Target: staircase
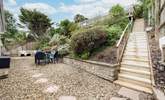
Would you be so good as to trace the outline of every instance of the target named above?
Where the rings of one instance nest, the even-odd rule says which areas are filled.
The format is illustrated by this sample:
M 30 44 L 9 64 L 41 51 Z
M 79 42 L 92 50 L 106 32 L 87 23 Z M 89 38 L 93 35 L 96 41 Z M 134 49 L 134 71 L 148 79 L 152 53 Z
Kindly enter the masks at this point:
M 126 87 L 142 91 L 149 93 L 153 93 L 152 92 L 151 86 L 152 88 L 151 81 L 151 74 L 150 69 L 151 71 L 149 60 L 150 60 L 149 57 L 148 48 L 147 35 L 145 31 L 144 33 L 144 20 L 142 19 L 137 19 L 139 20 L 135 20 L 133 31 L 130 35 L 124 53 L 122 60 L 120 69 L 120 73 L 118 75 L 118 80 L 114 82 L 116 83 Z

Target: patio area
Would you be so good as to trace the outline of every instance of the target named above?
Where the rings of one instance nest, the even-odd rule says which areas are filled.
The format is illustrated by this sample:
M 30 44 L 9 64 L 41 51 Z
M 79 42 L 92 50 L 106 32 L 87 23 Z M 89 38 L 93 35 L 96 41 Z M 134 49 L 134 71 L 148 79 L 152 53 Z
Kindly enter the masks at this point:
M 0 96 L 1 100 L 110 100 L 110 98 L 114 96 L 118 96 L 117 92 L 119 91 L 120 87 L 119 85 L 116 85 L 110 82 L 88 73 L 83 70 L 77 69 L 67 65 L 61 63 L 55 64 L 51 64 L 44 66 L 38 66 L 34 65 L 34 59 L 29 57 L 30 58 L 12 58 L 12 62 L 8 78 L 0 80 Z

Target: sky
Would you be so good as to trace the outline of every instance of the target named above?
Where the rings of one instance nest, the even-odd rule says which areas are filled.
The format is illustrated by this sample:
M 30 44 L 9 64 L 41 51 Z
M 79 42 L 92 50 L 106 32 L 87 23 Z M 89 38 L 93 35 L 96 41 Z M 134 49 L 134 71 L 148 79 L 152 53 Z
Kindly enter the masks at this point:
M 73 20 L 74 16 L 77 14 L 81 14 L 88 18 L 93 18 L 93 17 L 107 14 L 109 10 L 113 5 L 118 4 L 123 5 L 121 6 L 126 7 L 130 5 L 135 3 L 135 0 L 4 0 L 4 5 L 5 9 L 9 10 L 14 16 L 17 20 L 18 22 L 18 15 L 20 14 L 20 10 L 18 10 L 22 7 L 31 10 L 37 9 L 36 10 L 41 12 L 47 15 L 52 21 L 53 22 L 57 22 L 57 23 L 61 21 L 62 20 L 66 19 Z

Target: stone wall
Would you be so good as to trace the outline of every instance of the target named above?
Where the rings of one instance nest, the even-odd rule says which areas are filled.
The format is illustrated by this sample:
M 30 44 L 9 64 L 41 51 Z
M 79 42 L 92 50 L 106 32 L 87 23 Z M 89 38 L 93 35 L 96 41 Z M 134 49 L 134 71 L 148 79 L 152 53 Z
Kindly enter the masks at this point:
M 63 58 L 63 63 L 73 66 L 73 67 L 82 69 L 90 73 L 98 76 L 107 80 L 112 81 L 116 80 L 117 78 L 119 66 L 119 64 L 113 65 L 105 63 L 93 61 L 81 60 L 74 59 L 72 58 L 67 57 Z

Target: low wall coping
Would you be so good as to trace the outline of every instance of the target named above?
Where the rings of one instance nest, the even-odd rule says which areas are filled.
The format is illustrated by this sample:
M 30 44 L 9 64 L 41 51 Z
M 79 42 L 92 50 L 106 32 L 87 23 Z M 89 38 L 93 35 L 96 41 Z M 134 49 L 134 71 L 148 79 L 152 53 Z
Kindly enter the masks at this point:
M 66 57 L 63 58 L 67 58 L 79 61 L 92 64 L 99 65 L 107 67 L 116 67 L 120 65 L 121 64 L 113 64 L 101 62 L 97 61 L 85 60 L 78 59 L 71 57 L 66 56 Z

